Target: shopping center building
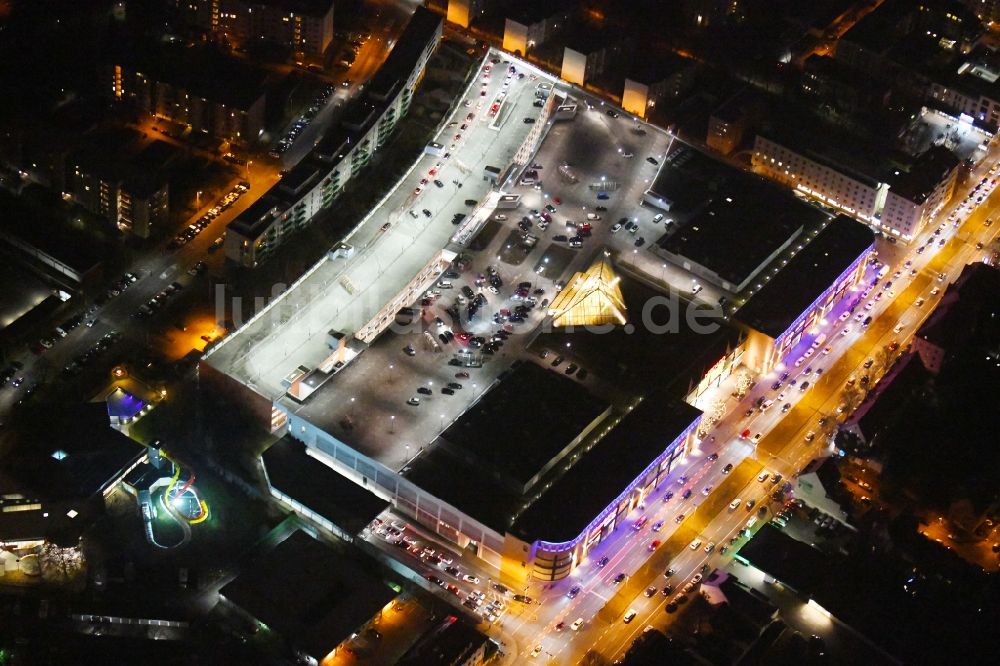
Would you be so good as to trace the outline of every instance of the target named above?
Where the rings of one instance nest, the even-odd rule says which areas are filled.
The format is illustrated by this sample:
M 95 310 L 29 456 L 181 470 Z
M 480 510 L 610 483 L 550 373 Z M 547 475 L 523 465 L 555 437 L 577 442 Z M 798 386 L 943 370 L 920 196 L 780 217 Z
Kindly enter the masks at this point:
M 618 272 L 605 249 L 596 250 L 589 268 L 570 277 L 564 292 L 549 307 L 543 325 L 508 345 L 481 370 L 465 345 L 444 343 L 439 354 L 433 334 L 416 355 L 401 354 L 402 334 L 388 330 L 401 307 L 412 307 L 456 259 L 455 228 L 446 216 L 431 217 L 415 231 L 393 223 L 366 243 L 347 238 L 278 298 L 205 356 L 199 369 L 202 384 L 241 401 L 266 430 L 301 441 L 307 455 L 373 493 L 426 529 L 497 568 L 505 581 L 556 580 L 565 577 L 643 501 L 695 445 L 704 402 L 741 367 L 766 368 L 800 335 L 800 312 L 814 318 L 856 281 L 873 240 L 870 230 L 843 217 L 825 226 L 809 217 L 814 211 L 782 193 L 796 207 L 780 238 L 769 239 L 751 268 L 762 284 L 734 325 L 720 310 L 703 330 L 682 321 L 677 329 L 654 331 L 644 319 L 649 301 L 664 294 L 645 282 Z M 345 534 L 353 532 L 331 507 L 308 506 L 311 490 L 297 489 L 293 474 L 281 475 L 274 455 L 268 471 L 274 496 L 308 519 L 314 513 Z M 514 122 L 500 134 L 510 145 L 491 147 L 505 155 L 531 153 L 545 136 Z M 551 367 L 553 358 L 564 353 L 592 374 L 590 382 Z M 463 195 L 493 201 L 498 193 L 477 177 L 466 179 Z M 463 154 L 471 174 L 502 160 L 488 150 L 481 155 Z M 438 394 L 465 367 L 471 375 L 454 394 Z M 702 246 L 705 266 L 724 264 L 707 245 Z M 732 190 L 744 208 L 755 205 L 755 198 Z M 375 210 L 370 225 L 379 230 L 385 211 Z M 776 293 L 781 284 L 795 295 L 784 299 Z M 587 330 L 591 322 L 605 328 L 599 333 Z M 717 214 L 725 213 L 725 190 Z M 402 182 L 402 197 L 414 185 Z

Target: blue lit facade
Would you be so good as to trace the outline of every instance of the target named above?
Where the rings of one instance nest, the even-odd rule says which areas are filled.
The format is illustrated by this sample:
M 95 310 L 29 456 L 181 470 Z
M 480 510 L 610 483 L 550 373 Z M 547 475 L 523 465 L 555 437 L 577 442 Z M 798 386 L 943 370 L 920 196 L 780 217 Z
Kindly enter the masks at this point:
M 805 334 L 826 315 L 840 299 L 844 297 L 863 277 L 865 268 L 874 248 L 873 243 L 853 261 L 828 288 L 817 297 L 792 323 L 774 342 L 774 356 L 775 362 L 779 362 L 795 347 Z
M 615 531 L 626 519 L 627 514 L 644 500 L 646 496 L 663 481 L 683 454 L 701 419 L 700 415 L 681 432 L 607 507 L 598 514 L 578 536 L 571 540 L 557 543 L 540 540 L 534 542 L 531 547 L 532 573 L 536 579 L 557 580 L 567 575 L 586 558 L 587 553 Z

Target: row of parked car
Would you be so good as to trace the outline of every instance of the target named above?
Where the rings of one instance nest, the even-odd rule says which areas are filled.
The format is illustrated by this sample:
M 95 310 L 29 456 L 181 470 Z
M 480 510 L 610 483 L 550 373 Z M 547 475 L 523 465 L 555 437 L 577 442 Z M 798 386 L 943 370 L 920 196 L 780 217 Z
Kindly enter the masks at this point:
M 116 331 L 111 331 L 103 336 L 92 348 L 80 354 L 72 361 L 63 368 L 63 375 L 69 376 L 79 374 L 86 367 L 91 364 L 106 352 L 120 340 L 121 334 Z
M 132 318 L 141 319 L 149 317 L 162 308 L 165 303 L 173 296 L 182 290 L 183 286 L 178 282 L 173 282 L 139 308 L 136 312 L 132 314 Z
M 197 221 L 191 224 L 184 230 L 175 236 L 168 244 L 168 249 L 176 249 L 188 243 L 208 227 L 214 219 L 231 206 L 250 188 L 250 183 L 246 181 L 240 181 L 235 187 L 220 200 L 218 204 L 209 210 Z

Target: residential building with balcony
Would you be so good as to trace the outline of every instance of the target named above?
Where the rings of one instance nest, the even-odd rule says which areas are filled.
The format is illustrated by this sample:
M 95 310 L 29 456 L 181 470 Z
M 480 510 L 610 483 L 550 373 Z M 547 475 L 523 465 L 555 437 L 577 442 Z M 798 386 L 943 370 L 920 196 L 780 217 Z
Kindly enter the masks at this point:
M 266 41 L 289 47 L 296 55 L 320 56 L 325 52 L 333 38 L 334 0 L 175 0 L 175 5 L 183 18 L 194 25 L 239 44 L 244 44 L 257 40 Z
M 247 268 L 254 268 L 270 257 L 286 238 L 312 221 L 321 210 L 328 209 L 343 190 L 344 186 L 367 166 L 373 154 L 385 144 L 400 120 L 409 110 L 414 92 L 422 77 L 427 63 L 440 41 L 443 23 L 439 15 L 419 6 L 379 71 L 368 82 L 363 96 L 346 109 L 339 126 L 331 130 L 310 155 L 269 190 L 259 201 L 243 212 L 228 226 L 224 248 L 227 259 Z

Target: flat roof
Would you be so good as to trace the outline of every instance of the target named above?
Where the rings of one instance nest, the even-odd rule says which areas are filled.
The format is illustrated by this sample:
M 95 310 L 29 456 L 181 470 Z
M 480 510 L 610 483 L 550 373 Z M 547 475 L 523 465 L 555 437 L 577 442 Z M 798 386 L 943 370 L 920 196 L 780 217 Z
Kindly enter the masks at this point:
M 185 46 L 159 44 L 155 46 L 144 44 L 141 51 L 118 60 L 151 77 L 184 89 L 191 94 L 243 110 L 247 109 L 265 95 L 266 72 L 244 61 L 222 55 L 209 48 L 189 48 Z
M 933 146 L 918 156 L 908 171 L 901 171 L 891 179 L 891 192 L 918 204 L 922 204 L 930 195 L 960 164 L 959 158 L 951 151 L 943 146 Z
M 442 29 L 443 21 L 442 17 L 422 6 L 418 5 L 405 29 L 379 69 L 366 86 L 367 94 L 386 97 L 392 93 L 393 88 L 410 75 L 420 55 L 434 36 Z
M 227 225 L 227 230 L 233 230 L 248 238 L 255 238 L 272 223 L 275 218 L 286 211 L 290 204 L 282 195 L 279 189 L 280 182 L 272 187 L 260 198 L 243 211 Z
M 62 203 L 57 194 L 43 190 L 41 186 L 33 185 L 25 189 L 25 193 L 31 193 L 30 197 L 25 195 L 15 196 L 4 190 L 0 190 L 0 236 L 4 233 L 59 261 L 78 273 L 85 274 L 100 264 L 106 254 L 100 242 L 92 235 L 73 227 L 68 217 L 56 208 Z
M 509 7 L 504 10 L 506 18 L 529 27 L 540 22 L 563 14 L 568 11 L 575 13 L 578 2 L 574 0 L 553 0 L 543 3 L 539 3 L 532 0 L 524 2 L 518 2 L 514 7 Z
M 361 561 L 358 553 L 348 551 L 346 547 L 334 548 L 316 540 L 299 529 L 277 546 L 250 562 L 237 577 L 220 589 L 219 593 L 251 615 L 279 632 L 291 643 L 320 660 L 373 617 L 397 596 L 374 561 Z
M 887 162 L 878 157 L 881 153 L 878 147 L 856 136 L 810 116 L 792 112 L 780 113 L 780 118 L 774 118 L 758 131 L 758 136 L 776 143 L 815 162 L 845 174 L 873 189 L 880 183 L 888 181 L 891 172 Z
M 607 404 L 591 395 L 583 385 L 561 372 L 555 372 L 530 362 L 522 362 L 510 371 L 442 433 L 439 443 L 476 460 L 483 473 L 491 475 L 521 491 L 576 438 L 607 409 Z
M 469 623 L 454 615 L 448 615 L 439 624 L 426 634 L 404 654 L 396 664 L 403 666 L 451 666 L 455 664 L 466 664 L 475 653 L 482 648 L 488 638 Z
M 649 85 L 656 84 L 693 65 L 698 64 L 695 60 L 664 50 L 659 50 L 655 58 L 645 58 L 632 63 L 628 72 L 627 78 L 637 82 Z
M 531 542 L 539 539 L 554 543 L 570 541 L 581 534 L 595 518 L 619 496 L 646 468 L 695 422 L 702 411 L 680 400 L 670 399 L 658 392 L 647 396 L 586 454 L 516 517 L 510 531 L 523 540 Z
M 268 481 L 273 488 L 292 498 L 351 535 L 357 535 L 390 504 L 339 473 L 319 460 L 307 454 L 305 445 L 287 435 L 263 452 L 262 458 Z
M 820 587 L 826 577 L 837 570 L 831 556 L 803 542 L 796 540 L 770 524 L 765 524 L 739 551 L 739 556 L 747 560 L 754 566 L 786 583 L 800 593 L 808 594 Z
M 312 162 L 305 160 L 297 165 L 287 173 L 283 175 L 276 185 L 283 191 L 288 193 L 292 197 L 298 198 L 302 196 L 302 191 L 306 185 L 311 185 L 319 176 L 320 169 Z
M 334 5 L 334 0 L 264 0 L 263 4 L 277 7 L 291 13 L 307 15 L 313 17 L 322 17 L 332 10 Z
M 773 338 L 779 338 L 815 300 L 836 282 L 846 269 L 874 245 L 874 234 L 868 227 L 844 215 L 839 215 L 828 224 L 771 279 L 736 312 L 736 318 L 744 324 Z
M 711 201 L 714 194 L 723 190 L 729 182 L 743 178 L 748 175 L 709 156 L 686 144 L 675 142 L 675 148 L 665 156 L 654 180 L 647 192 L 668 202 L 670 212 L 693 213 Z
M 988 341 L 997 330 L 1000 306 L 1000 271 L 986 263 L 976 262 L 965 267 L 957 280 L 948 286 L 939 305 L 916 333 L 917 337 L 953 352 L 971 341 L 989 345 Z
M 20 430 L 12 450 L 1 463 L 5 473 L 23 488 L 22 494 L 42 500 L 56 501 L 90 497 L 103 490 L 133 462 L 146 453 L 146 448 L 119 431 L 111 428 L 106 404 L 102 401 L 90 403 L 59 404 L 57 410 L 53 404 L 36 403 L 26 408 L 35 410 L 26 418 L 30 421 L 43 420 L 47 423 L 44 432 L 31 429 Z
M 821 224 L 829 216 L 821 210 L 803 202 L 786 190 L 752 175 L 733 170 L 717 180 L 718 188 L 705 193 L 709 198 L 695 214 L 680 224 L 680 228 L 657 241 L 658 246 L 673 254 L 681 256 L 708 269 L 734 285 L 742 284 L 760 270 L 765 263 L 805 229 Z M 664 169 L 657 181 L 658 186 L 664 178 L 677 175 L 677 169 Z M 732 168 L 720 164 L 720 170 Z
M 866 15 L 843 34 L 842 39 L 859 45 L 875 53 L 883 53 L 891 48 L 895 40 L 890 37 L 898 33 L 898 27 L 904 24 L 905 17 L 913 11 L 914 7 L 908 0 L 888 0 Z

